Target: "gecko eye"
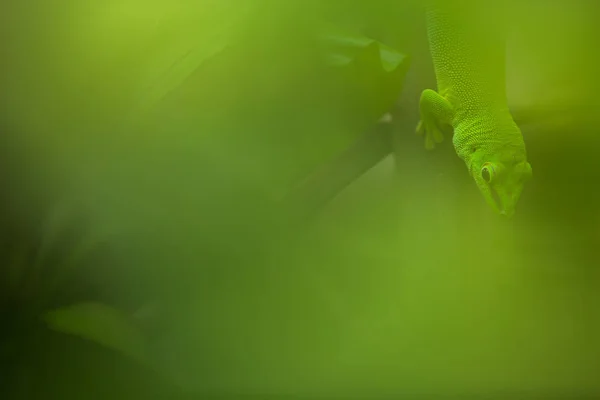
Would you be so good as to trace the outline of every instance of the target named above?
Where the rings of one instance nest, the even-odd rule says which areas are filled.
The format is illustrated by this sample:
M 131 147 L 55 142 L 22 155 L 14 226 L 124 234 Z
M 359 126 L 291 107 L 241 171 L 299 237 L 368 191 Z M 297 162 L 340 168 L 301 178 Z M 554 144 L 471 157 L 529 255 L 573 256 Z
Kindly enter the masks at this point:
M 481 170 L 481 175 L 485 182 L 489 183 L 492 181 L 494 174 L 494 169 L 492 165 L 488 164 L 485 164 Z

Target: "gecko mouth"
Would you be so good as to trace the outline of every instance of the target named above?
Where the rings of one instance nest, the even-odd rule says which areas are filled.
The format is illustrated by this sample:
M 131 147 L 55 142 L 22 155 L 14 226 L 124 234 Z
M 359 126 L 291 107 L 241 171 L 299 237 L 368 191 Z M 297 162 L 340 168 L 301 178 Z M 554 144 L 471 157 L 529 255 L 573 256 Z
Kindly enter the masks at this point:
M 511 202 L 514 201 L 513 197 L 511 193 L 507 193 L 507 196 L 502 196 L 496 191 L 492 189 L 491 192 L 492 198 L 495 204 L 500 215 L 505 217 L 510 218 L 514 215 L 514 203 Z
M 490 191 L 491 193 L 492 198 L 500 214 L 505 215 L 507 214 L 506 209 L 500 196 L 497 192 L 497 191 L 492 188 Z

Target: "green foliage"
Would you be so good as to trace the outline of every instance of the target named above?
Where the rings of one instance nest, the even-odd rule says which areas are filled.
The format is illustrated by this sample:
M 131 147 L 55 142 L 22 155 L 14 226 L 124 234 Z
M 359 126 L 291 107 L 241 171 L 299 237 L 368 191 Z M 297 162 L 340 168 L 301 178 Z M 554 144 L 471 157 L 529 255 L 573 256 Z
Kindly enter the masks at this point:
M 361 35 L 354 34 L 332 26 L 330 32 L 324 33 L 322 37 L 327 51 L 326 57 L 329 64 L 337 68 L 343 80 L 343 86 L 347 98 L 353 99 L 352 105 L 354 110 L 359 110 L 362 118 L 371 124 L 385 112 L 389 111 L 401 92 L 405 76 L 409 66 L 409 60 L 407 56 L 377 41 Z
M 30 28 L 29 36 L 14 41 L 14 55 L 6 67 L 14 72 L 12 81 L 6 82 L 2 114 L 16 130 L 32 133 L 13 139 L 12 146 L 29 149 L 39 171 L 50 191 L 34 186 L 36 213 L 47 214 L 23 251 L 15 249 L 5 270 L 12 292 L 28 285 L 32 288 L 27 298 L 19 298 L 18 310 L 27 310 L 26 323 L 40 318 L 49 329 L 95 343 L 147 365 L 155 361 L 148 352 L 148 333 L 134 323 L 130 308 L 92 294 L 68 298 L 67 304 L 53 304 L 63 291 L 68 293 L 93 263 L 101 239 L 119 240 L 124 232 L 147 231 L 132 240 L 132 247 L 165 248 L 167 268 L 155 268 L 159 258 L 129 255 L 133 261 L 125 266 L 139 276 L 140 285 L 154 285 L 154 292 L 171 295 L 189 284 L 190 275 L 179 275 L 190 261 L 198 271 L 223 262 L 222 254 L 211 256 L 224 242 L 236 243 L 240 254 L 263 243 L 259 229 L 267 225 L 259 209 L 266 210 L 291 187 L 348 147 L 394 105 L 402 87 L 409 64 L 407 56 L 377 41 L 327 23 L 299 2 L 288 10 L 267 3 L 254 5 L 217 2 L 180 8 L 165 4 L 145 4 L 142 12 L 129 2 L 70 6 L 67 2 L 56 5 L 51 26 L 40 25 L 26 9 L 18 9 L 9 28 L 16 35 L 23 26 Z M 71 228 L 74 203 L 50 213 L 64 196 L 81 199 L 85 212 L 91 212 L 92 233 L 63 241 L 63 234 Z M 199 183 L 183 196 L 171 197 L 188 184 L 181 181 L 196 169 Z M 17 50 L 47 36 L 49 49 L 34 46 L 30 54 Z M 185 257 L 199 247 L 207 251 L 202 257 L 190 260 Z M 43 77 L 33 68 L 22 69 L 21 65 L 47 65 Z M 268 196 L 268 204 L 255 200 L 257 188 Z M 234 253 L 229 261 L 232 266 L 244 259 Z M 22 192 L 10 194 L 9 202 L 18 202 Z M 172 229 L 181 231 L 171 238 L 164 235 Z M 117 259 L 115 269 L 127 262 Z M 141 172 L 150 167 L 149 179 Z M 157 193 L 155 181 L 164 185 Z
M 201 0 L 181 1 L 98 0 L 81 2 L 5 2 L 0 7 L 3 35 L 0 114 L 3 123 L 0 169 L 3 217 L 1 318 L 2 398 L 36 399 L 180 398 L 155 389 L 156 376 L 140 367 L 137 375 L 123 365 L 150 365 L 184 388 L 242 393 L 259 392 L 355 396 L 417 391 L 496 391 L 507 388 L 567 390 L 597 388 L 597 346 L 589 332 L 596 328 L 598 218 L 581 204 L 595 204 L 597 131 L 593 110 L 566 114 L 563 107 L 542 127 L 529 125 L 526 136 L 539 173 L 514 225 L 501 225 L 483 209 L 470 181 L 463 183 L 464 165 L 452 152 L 427 154 L 413 132 L 413 121 L 393 119 L 402 129 L 395 159 L 402 173 L 388 180 L 392 166 L 386 164 L 336 198 L 307 231 L 292 232 L 281 217 L 278 199 L 353 143 L 393 104 L 402 90 L 409 60 L 402 49 L 424 63 L 415 67 L 411 89 L 429 87 L 426 38 L 412 27 L 420 23 L 422 1 Z M 592 12 L 572 2 L 560 7 L 510 1 L 508 7 L 525 34 L 515 42 L 510 82 L 530 120 L 549 116 L 531 112 L 534 102 L 553 103 L 560 97 L 573 104 L 595 97 L 595 54 L 590 48 Z M 152 315 L 142 318 L 135 312 L 151 303 Z M 52 211 L 59 203 L 68 205 L 54 219 Z M 22 396 L 4 395 L 15 385 Z M 530 19 L 541 13 L 552 18 Z
M 148 363 L 148 351 L 145 338 L 141 331 L 133 322 L 132 317 L 114 308 L 101 303 L 85 302 L 46 312 L 43 316 L 45 323 L 52 329 L 58 332 L 78 336 L 119 352 L 139 362 Z
M 317 65 L 317 70 L 325 73 L 328 79 L 335 80 L 335 84 L 329 88 L 339 103 L 321 104 L 316 92 L 312 93 L 308 101 L 333 110 L 341 108 L 344 113 L 345 126 L 353 126 L 346 132 L 338 132 L 338 136 L 333 141 L 320 133 L 312 137 L 313 142 L 304 152 L 294 151 L 295 163 L 302 166 L 301 173 L 294 176 L 299 179 L 323 162 L 332 158 L 347 146 L 385 111 L 390 108 L 401 87 L 408 63 L 405 56 L 373 40 L 357 35 L 353 36 L 338 32 L 319 36 L 322 44 L 323 66 Z M 139 352 L 133 343 L 136 337 L 121 316 L 117 317 L 115 311 L 100 305 L 91 306 L 82 304 L 75 308 L 53 311 L 45 317 L 51 328 L 67 333 L 77 334 L 128 354 L 140 358 Z M 186 75 L 191 75 L 207 58 L 192 52 L 188 57 L 178 60 L 168 73 L 162 76 L 147 99 L 155 103 L 176 90 L 186 90 Z M 294 103 L 293 98 L 284 98 L 279 101 Z M 208 50 L 202 54 L 216 56 L 213 52 Z M 309 131 L 298 135 L 312 135 Z M 318 109 L 319 113 L 328 110 Z M 306 142 L 307 138 L 302 138 L 302 142 Z M 284 91 L 283 96 L 290 96 Z M 216 46 L 213 42 L 208 46 Z M 122 334 L 125 338 L 117 338 Z

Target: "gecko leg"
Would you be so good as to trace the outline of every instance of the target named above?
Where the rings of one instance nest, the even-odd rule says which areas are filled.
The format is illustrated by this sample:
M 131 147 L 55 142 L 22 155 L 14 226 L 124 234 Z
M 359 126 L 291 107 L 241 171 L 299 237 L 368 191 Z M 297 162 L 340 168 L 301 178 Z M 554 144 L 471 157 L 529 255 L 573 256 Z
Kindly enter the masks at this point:
M 452 105 L 442 96 L 436 92 L 430 89 L 426 89 L 421 94 L 419 106 L 421 119 L 417 126 L 416 130 L 418 134 L 425 134 L 425 145 L 426 149 L 430 150 L 434 148 L 436 143 L 441 143 L 443 140 L 443 128 L 451 124 L 453 113 Z

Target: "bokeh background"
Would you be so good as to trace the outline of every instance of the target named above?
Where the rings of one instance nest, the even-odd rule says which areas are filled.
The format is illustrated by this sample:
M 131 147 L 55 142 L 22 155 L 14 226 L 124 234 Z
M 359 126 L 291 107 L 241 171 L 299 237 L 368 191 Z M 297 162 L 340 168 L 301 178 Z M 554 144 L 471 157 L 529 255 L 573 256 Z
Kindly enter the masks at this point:
M 285 398 L 405 397 L 574 398 L 599 394 L 600 330 L 598 263 L 600 239 L 600 133 L 598 129 L 598 6 L 586 0 L 489 3 L 508 21 L 507 84 L 510 106 L 524 134 L 535 178 L 526 186 L 514 220 L 502 220 L 490 212 L 448 140 L 430 153 L 415 132 L 420 90 L 435 88 L 421 1 L 222 0 L 218 1 L 52 1 L 4 1 L 0 7 L 0 101 L 3 268 L 1 303 L 3 354 L 1 386 L 7 398 Z M 88 301 L 103 304 L 125 316 L 122 323 L 94 308 L 47 325 L 39 316 Z M 138 330 L 145 346 L 144 362 L 135 361 L 136 338 Z

